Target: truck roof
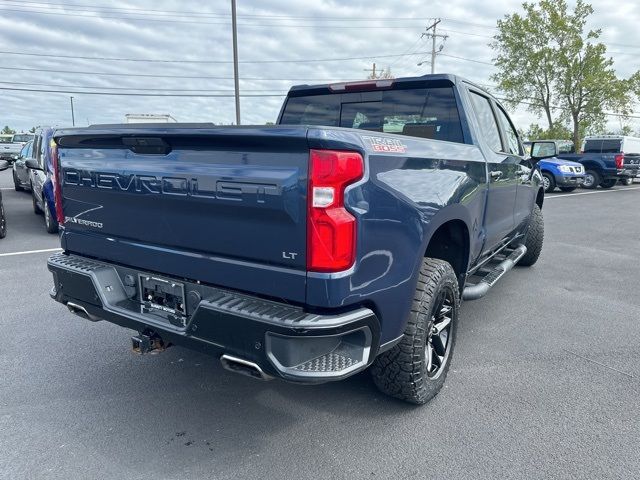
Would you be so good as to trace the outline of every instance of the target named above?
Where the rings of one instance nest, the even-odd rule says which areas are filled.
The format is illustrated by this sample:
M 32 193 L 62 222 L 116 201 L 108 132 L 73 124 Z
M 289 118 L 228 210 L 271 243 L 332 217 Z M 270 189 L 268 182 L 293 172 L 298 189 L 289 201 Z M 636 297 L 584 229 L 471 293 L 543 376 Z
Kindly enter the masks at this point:
M 633 136 L 627 135 L 589 135 L 584 137 L 585 140 L 597 140 L 614 139 L 618 140 L 629 139 L 640 140 L 640 137 Z
M 341 82 L 311 85 L 307 84 L 296 85 L 291 87 L 288 95 L 293 97 L 311 94 L 333 93 L 345 90 L 344 86 L 358 86 L 362 85 L 364 87 L 377 84 L 377 87 L 383 89 L 400 84 L 407 87 L 419 87 L 428 84 L 432 85 L 436 84 L 449 85 L 455 85 L 462 81 L 488 93 L 484 88 L 462 77 L 452 74 L 427 74 L 422 76 L 412 77 L 405 77 L 389 79 L 365 79 L 360 81 L 350 82 Z

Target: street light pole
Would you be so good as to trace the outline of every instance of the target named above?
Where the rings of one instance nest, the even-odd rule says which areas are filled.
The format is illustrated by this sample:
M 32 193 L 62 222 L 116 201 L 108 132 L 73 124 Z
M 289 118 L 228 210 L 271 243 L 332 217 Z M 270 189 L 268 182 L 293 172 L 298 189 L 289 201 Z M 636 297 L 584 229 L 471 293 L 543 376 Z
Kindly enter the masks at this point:
M 74 107 L 73 102 L 73 96 L 70 96 L 71 113 L 72 119 L 72 126 L 75 126 Z
M 240 125 L 241 121 L 240 116 L 240 104 L 239 87 L 238 60 L 237 37 L 236 10 L 236 0 L 231 0 L 232 14 L 232 26 L 233 48 L 234 77 L 235 93 L 236 124 Z

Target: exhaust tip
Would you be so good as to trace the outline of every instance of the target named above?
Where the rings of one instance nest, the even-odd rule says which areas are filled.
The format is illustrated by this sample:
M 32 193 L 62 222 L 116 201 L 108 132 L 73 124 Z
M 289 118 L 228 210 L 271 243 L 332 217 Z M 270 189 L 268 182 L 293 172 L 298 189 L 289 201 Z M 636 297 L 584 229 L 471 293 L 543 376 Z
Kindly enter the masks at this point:
M 70 312 L 87 320 L 94 322 L 100 321 L 101 319 L 89 313 L 86 308 L 82 306 L 72 302 L 67 302 L 66 306 Z
M 271 377 L 264 373 L 262 369 L 256 364 L 252 362 L 225 354 L 220 357 L 220 360 L 223 368 L 229 371 L 264 381 L 272 379 Z

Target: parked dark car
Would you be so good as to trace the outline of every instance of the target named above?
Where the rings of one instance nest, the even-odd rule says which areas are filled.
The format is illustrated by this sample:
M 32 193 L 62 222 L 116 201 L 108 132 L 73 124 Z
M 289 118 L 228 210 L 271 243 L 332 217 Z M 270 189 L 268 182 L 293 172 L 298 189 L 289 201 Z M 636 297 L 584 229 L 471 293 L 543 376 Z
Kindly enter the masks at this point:
M 344 379 L 369 367 L 380 391 L 420 405 L 440 391 L 451 363 L 461 299 L 479 299 L 516 264 L 531 266 L 537 261 L 543 245 L 543 192 L 540 173 L 525 155 L 516 130 L 502 105 L 482 88 L 451 74 L 291 88 L 276 126 L 215 127 L 211 124 L 109 125 L 57 130 L 54 136 L 53 167 L 57 217 L 62 224 L 61 252 L 47 261 L 55 281 L 50 295 L 80 317 L 94 321 L 102 319 L 137 330 L 132 346 L 139 354 L 178 343 L 217 356 L 228 370 L 264 380 L 275 377 L 303 384 Z M 520 295 L 506 290 L 505 302 L 521 302 Z
M 0 239 L 5 237 L 7 229 L 6 222 L 6 216 L 4 208 L 2 196 L 2 192 L 0 190 Z M 9 162 L 5 160 L 0 160 L 0 172 L 9 168 Z
M 25 165 L 28 169 L 29 173 L 29 184 L 31 191 L 34 213 L 39 214 L 43 214 L 47 232 L 52 233 L 57 233 L 59 226 L 56 218 L 54 196 L 52 180 L 53 176 L 53 169 L 51 153 L 51 141 L 54 130 L 51 128 L 45 127 L 37 130 L 32 149 L 31 157 L 25 161 Z
M 14 187 L 16 191 L 31 190 L 31 184 L 30 180 L 29 169 L 26 165 L 26 161 L 33 158 L 33 147 L 34 141 L 32 140 L 25 144 L 12 165 L 12 171 Z

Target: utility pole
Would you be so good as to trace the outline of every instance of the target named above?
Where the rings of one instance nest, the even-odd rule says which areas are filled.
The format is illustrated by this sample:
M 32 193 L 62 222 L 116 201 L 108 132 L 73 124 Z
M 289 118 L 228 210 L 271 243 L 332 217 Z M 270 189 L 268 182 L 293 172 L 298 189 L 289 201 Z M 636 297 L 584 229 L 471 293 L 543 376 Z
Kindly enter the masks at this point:
M 236 123 L 239 126 L 241 122 L 240 115 L 240 103 L 239 86 L 238 59 L 237 36 L 236 11 L 236 0 L 231 0 L 232 14 L 232 26 L 233 48 L 234 75 L 235 97 Z
M 72 117 L 72 126 L 75 126 L 74 107 L 73 102 L 73 96 L 70 96 L 71 115 Z
M 436 29 L 437 25 L 442 21 L 438 17 L 433 24 L 426 28 L 426 32 L 422 34 L 422 37 L 431 37 L 432 41 L 431 62 L 431 74 L 435 74 L 435 63 L 436 55 L 442 48 L 442 47 L 436 52 L 436 39 L 441 37 L 444 41 L 449 35 L 437 34 Z M 429 31 L 432 30 L 432 32 Z
M 376 63 L 373 63 L 372 68 L 373 69 L 363 69 L 365 70 L 363 71 L 372 72 L 371 77 L 371 79 L 375 79 L 377 78 L 376 73 Z

